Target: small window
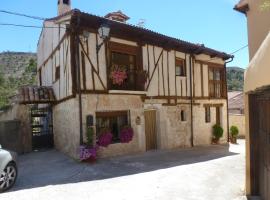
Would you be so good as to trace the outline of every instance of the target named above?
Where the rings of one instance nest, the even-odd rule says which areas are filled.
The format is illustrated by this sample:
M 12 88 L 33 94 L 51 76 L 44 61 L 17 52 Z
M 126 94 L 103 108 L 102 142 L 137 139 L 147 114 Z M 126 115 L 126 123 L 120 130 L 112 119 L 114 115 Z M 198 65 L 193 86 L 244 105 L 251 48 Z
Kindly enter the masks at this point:
M 206 123 L 210 123 L 211 121 L 211 110 L 209 106 L 205 107 L 205 121 Z
M 187 120 L 186 117 L 186 112 L 183 110 L 181 110 L 181 121 L 186 121 Z
M 185 60 L 177 58 L 176 59 L 176 76 L 186 76 L 186 69 Z
M 69 0 L 63 0 L 63 4 L 69 5 Z
M 60 66 L 57 66 L 55 70 L 55 81 L 59 80 L 60 78 Z
M 102 134 L 102 129 L 109 129 L 111 132 L 113 136 L 112 143 L 119 143 L 120 141 L 120 132 L 122 128 L 130 124 L 129 121 L 129 111 L 114 111 L 112 112 L 97 112 L 96 115 L 96 121 L 97 135 L 98 138 L 100 134 Z

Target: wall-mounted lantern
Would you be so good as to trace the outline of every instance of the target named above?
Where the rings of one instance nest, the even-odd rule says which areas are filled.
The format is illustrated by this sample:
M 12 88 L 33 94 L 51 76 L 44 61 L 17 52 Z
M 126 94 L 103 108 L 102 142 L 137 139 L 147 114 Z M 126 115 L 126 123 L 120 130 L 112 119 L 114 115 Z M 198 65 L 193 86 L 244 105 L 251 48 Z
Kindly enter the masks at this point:
M 97 46 L 97 53 L 98 53 L 100 49 L 105 42 L 105 41 L 109 39 L 110 32 L 110 28 L 108 24 L 102 24 L 98 30 L 99 36 L 99 37 L 103 39 L 102 43 L 98 45 Z

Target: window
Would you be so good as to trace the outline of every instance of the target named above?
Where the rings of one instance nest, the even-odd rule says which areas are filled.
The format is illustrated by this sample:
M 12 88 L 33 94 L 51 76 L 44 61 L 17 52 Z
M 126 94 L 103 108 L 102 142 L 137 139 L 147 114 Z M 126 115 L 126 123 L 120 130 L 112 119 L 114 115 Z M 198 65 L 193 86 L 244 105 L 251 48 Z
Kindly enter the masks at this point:
M 63 4 L 69 5 L 69 0 L 63 0 Z
M 211 121 L 211 111 L 210 106 L 206 106 L 208 107 L 205 107 L 205 121 L 206 123 L 210 123 Z
M 97 133 L 97 137 L 101 134 L 103 129 L 108 129 L 112 132 L 113 136 L 113 143 L 117 143 L 120 142 L 120 134 L 121 128 L 130 124 L 129 121 L 129 111 L 115 111 L 113 112 L 97 112 L 96 115 L 96 123 Z
M 60 66 L 57 66 L 55 70 L 55 81 L 59 80 L 60 78 Z
M 223 69 L 213 68 L 209 68 L 209 96 L 211 97 L 220 98 L 224 96 L 224 88 Z
M 186 121 L 186 112 L 183 110 L 181 110 L 181 121 Z
M 108 71 L 108 85 L 109 89 L 114 90 L 129 90 L 144 91 L 145 83 L 144 76 L 140 73 L 143 72 L 141 64 L 141 58 L 140 54 L 141 49 L 135 46 L 126 45 L 113 42 L 109 42 L 110 58 L 110 63 Z
M 176 59 L 176 65 L 175 63 L 176 67 L 175 65 L 176 69 L 176 76 L 186 76 L 186 69 L 185 60 L 177 58 Z

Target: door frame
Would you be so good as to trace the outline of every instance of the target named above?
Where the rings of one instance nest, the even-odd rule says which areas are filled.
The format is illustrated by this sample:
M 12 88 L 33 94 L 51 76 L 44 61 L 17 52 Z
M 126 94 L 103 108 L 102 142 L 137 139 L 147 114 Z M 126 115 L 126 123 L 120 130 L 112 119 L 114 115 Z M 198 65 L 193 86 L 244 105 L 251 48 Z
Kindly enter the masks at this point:
M 154 133 L 155 138 L 155 142 L 154 146 L 156 147 L 153 148 L 149 148 L 148 150 L 147 144 L 147 140 L 146 125 L 146 117 L 145 120 L 145 149 L 146 151 L 157 150 L 158 148 L 158 131 L 157 127 L 158 129 L 157 118 L 158 110 L 154 108 L 148 108 L 144 110 L 144 118 L 145 116 L 145 112 L 154 111 L 155 113 L 155 135 Z

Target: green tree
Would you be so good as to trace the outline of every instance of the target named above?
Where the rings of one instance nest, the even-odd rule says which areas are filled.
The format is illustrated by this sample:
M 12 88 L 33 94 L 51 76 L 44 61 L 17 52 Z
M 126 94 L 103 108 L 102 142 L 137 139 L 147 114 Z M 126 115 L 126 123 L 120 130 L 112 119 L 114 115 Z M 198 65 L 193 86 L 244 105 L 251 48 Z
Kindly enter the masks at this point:
M 3 86 L 5 82 L 5 78 L 3 74 L 4 73 L 0 73 L 0 86 Z

